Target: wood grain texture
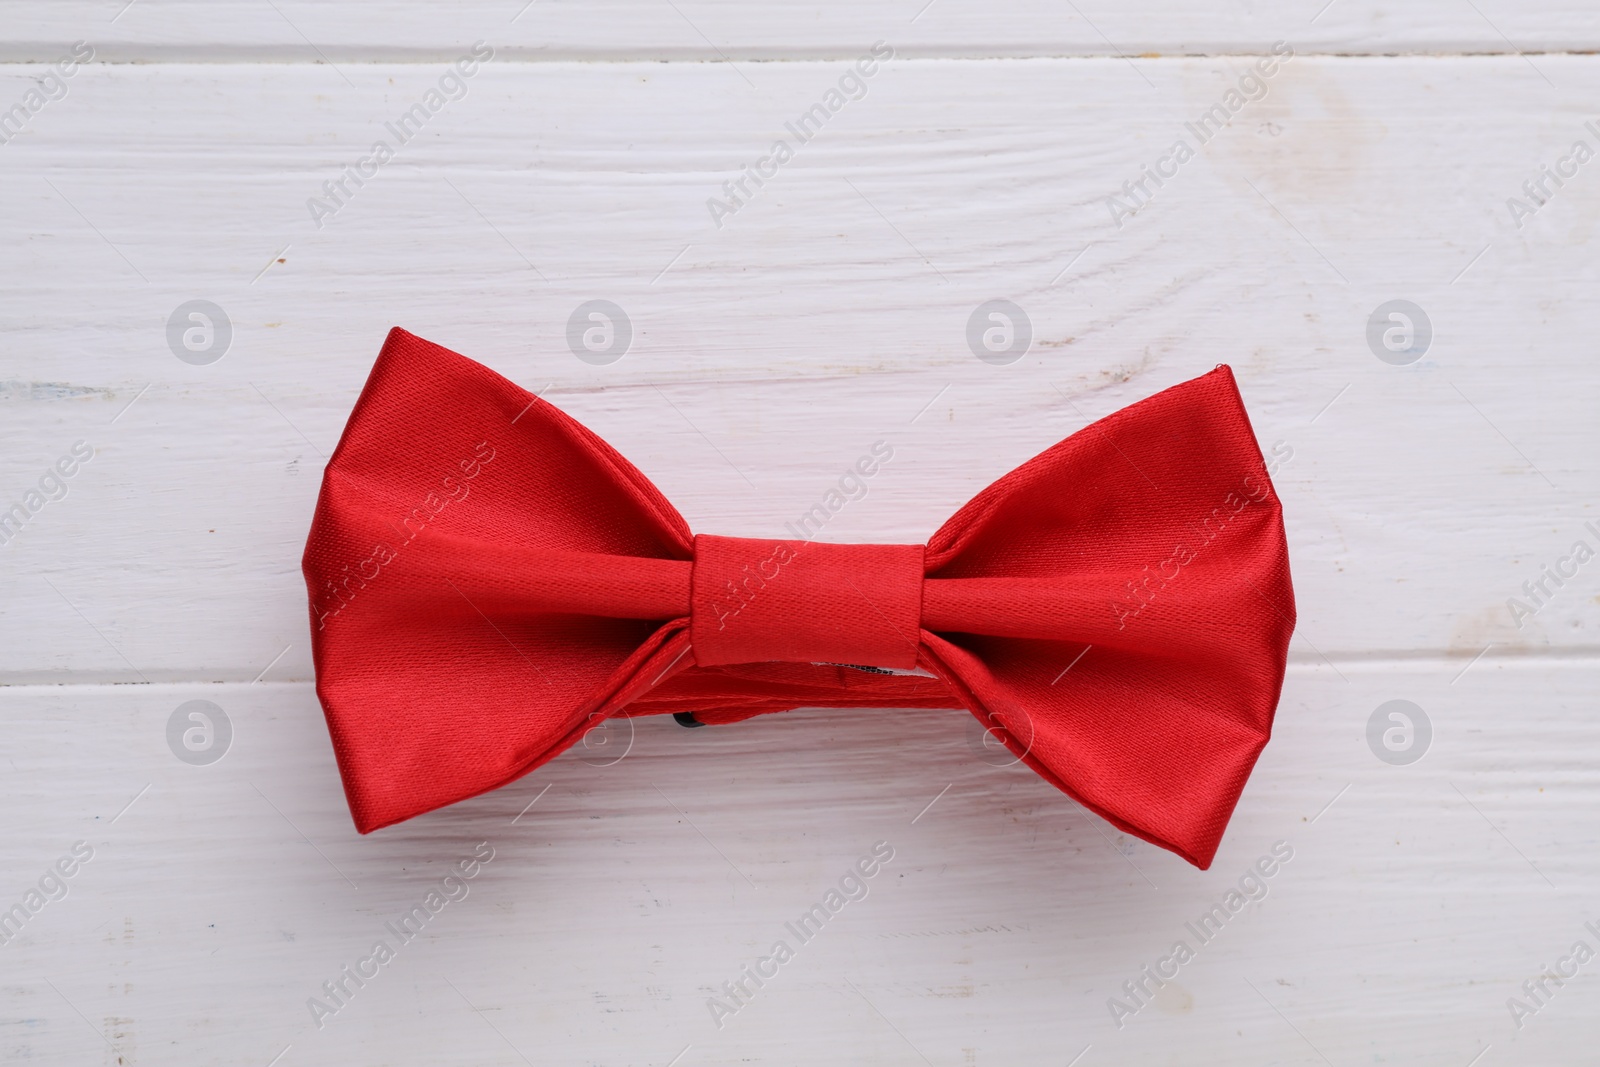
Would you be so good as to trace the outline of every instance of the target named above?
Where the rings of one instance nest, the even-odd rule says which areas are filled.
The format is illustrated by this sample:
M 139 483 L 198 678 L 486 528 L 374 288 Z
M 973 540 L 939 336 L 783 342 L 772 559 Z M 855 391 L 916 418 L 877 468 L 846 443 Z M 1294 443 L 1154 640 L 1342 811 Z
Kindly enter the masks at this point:
M 849 56 L 879 38 L 914 56 L 1002 57 L 1108 55 L 1184 55 L 1255 52 L 1282 38 L 1304 51 L 1342 54 L 1586 52 L 1600 47 L 1600 19 L 1592 5 L 1576 0 L 1375 3 L 1356 0 L 1317 0 L 1275 5 L 1196 5 L 1157 0 L 1120 3 L 1092 0 L 1063 4 L 1026 0 L 981 4 L 958 0 L 872 0 L 850 3 L 613 0 L 604 4 L 561 0 L 472 0 L 451 4 L 388 0 L 335 4 L 225 0 L 64 0 L 49 4 L 8 1 L 3 60 L 50 60 L 64 41 L 89 40 L 108 61 L 226 62 L 247 59 L 331 63 L 450 57 L 480 37 L 523 59 L 783 60 Z
M 987 765 L 969 748 L 971 717 L 959 712 L 799 712 L 734 727 L 684 731 L 665 719 L 640 720 L 627 758 L 600 768 L 571 753 L 510 788 L 360 839 L 351 829 L 313 692 L 304 684 L 4 688 L 9 831 L 0 847 L 7 905 L 77 839 L 91 843 L 95 856 L 0 955 L 8 1062 L 118 1062 L 75 1008 L 131 1061 L 262 1065 L 291 1045 L 281 1064 L 543 1063 L 666 1064 L 762 1063 L 1027 1064 L 1104 1063 L 1462 1063 L 1490 1046 L 1483 1063 L 1584 1063 L 1600 1001 L 1591 966 L 1517 1031 L 1504 1002 L 1581 938 L 1594 914 L 1594 666 L 1482 665 L 1453 687 L 1449 663 L 1293 669 L 1271 743 L 1209 872 L 1093 821 L 1028 770 Z M 463 900 L 451 903 L 318 1030 L 306 1000 L 358 958 L 456 862 L 484 840 L 496 851 Z M 1379 764 L 1363 740 L 1369 710 L 1397 695 L 1426 707 L 1437 729 L 1431 752 L 1409 768 Z M 236 724 L 233 750 L 209 768 L 179 765 L 162 738 L 171 708 L 198 696 L 221 704 Z M 855 901 L 803 945 L 785 929 L 881 839 L 895 855 Z M 1281 840 L 1294 850 L 1253 902 L 1204 946 L 1187 929 Z M 1176 980 L 1118 1030 L 1106 1003 L 1181 939 L 1197 952 Z M 706 1002 L 782 939 L 796 955 L 719 1030 Z
M 2 498 L 17 498 L 77 439 L 97 456 L 0 556 L 9 586 L 0 670 L 23 682 L 84 670 L 107 680 L 251 680 L 287 646 L 272 678 L 310 678 L 298 561 L 320 471 L 387 327 L 395 323 L 467 353 L 537 390 L 612 441 L 661 485 L 698 530 L 768 536 L 812 504 L 875 439 L 892 439 L 897 457 L 866 498 L 828 527 L 830 539 L 923 539 L 982 485 L 1094 418 L 1224 361 L 1234 365 L 1264 448 L 1293 450 L 1280 472 L 1302 612 L 1296 657 L 1593 653 L 1600 608 L 1586 575 L 1517 627 L 1506 601 L 1569 548 L 1595 514 L 1592 232 L 1600 189 L 1584 170 L 1518 231 L 1504 201 L 1585 132 L 1593 60 L 1547 57 L 1569 100 L 1513 58 L 1409 61 L 1297 58 L 1137 214 L 1114 225 L 1106 201 L 1160 156 L 1236 77 L 1226 61 L 1170 61 L 1154 92 L 1118 61 L 893 62 L 720 230 L 705 205 L 839 77 L 837 64 L 785 64 L 764 70 L 767 98 L 715 65 L 488 66 L 319 230 L 305 205 L 437 79 L 434 68 L 369 68 L 370 94 L 340 92 L 319 67 L 88 68 L 3 151 L 12 193 L 2 204 L 8 361 Z M 1000 296 L 1028 310 L 1037 340 L 1023 361 L 1001 368 L 974 359 L 964 332 L 973 308 Z M 567 350 L 566 322 L 579 303 L 597 296 L 627 308 L 637 339 L 622 361 L 594 368 Z M 167 347 L 166 317 L 197 296 L 219 302 L 235 324 L 231 352 L 209 367 L 182 364 Z M 1367 348 L 1367 316 L 1397 296 L 1421 303 L 1435 325 L 1432 349 L 1411 367 L 1385 365 Z
M 1589 161 L 1537 203 L 1522 188 L 1593 134 L 1600 64 L 1590 49 L 1595 16 L 1576 5 L 1335 5 L 1323 12 L 1071 6 L 880 8 L 534 5 L 504 31 L 518 5 L 190 5 L 142 0 L 110 22 L 118 5 L 16 5 L 1 58 L 52 59 L 79 38 L 116 63 L 90 63 L 0 147 L 0 511 L 21 500 L 79 440 L 94 453 L 0 550 L 1 910 L 18 901 L 80 839 L 95 855 L 0 951 L 0 1049 L 14 1063 L 517 1064 L 1586 1064 L 1595 1056 L 1595 962 L 1517 1028 L 1506 1000 L 1594 933 L 1599 564 L 1585 563 L 1520 625 L 1506 605 L 1600 523 L 1593 347 L 1600 162 Z M 300 557 L 320 474 L 386 330 L 395 323 L 466 353 L 554 401 L 634 459 L 700 531 L 771 537 L 880 439 L 895 458 L 825 530 L 829 540 L 920 541 L 992 479 L 1095 418 L 1225 361 L 1234 367 L 1285 507 L 1301 617 L 1277 729 L 1210 872 L 1119 834 L 1022 769 L 992 766 L 963 712 L 809 710 L 717 730 L 639 721 L 621 759 L 574 751 L 511 787 L 362 839 L 352 830 L 313 690 Z M 896 849 L 881 875 L 719 1030 L 706 1005 L 880 839 Z M 479 876 L 319 1029 L 306 1004 L 482 840 L 496 851 Z M 1118 1026 L 1107 1005 L 1280 840 L 1295 855 L 1149 1005 Z M 319 228 L 307 208 L 482 36 L 493 58 Z M 1410 767 L 1381 763 L 1367 743 L 1368 717 L 1389 699 L 1414 700 L 1432 718 L 1432 748 Z M 568 317 L 596 297 L 624 307 L 635 337 L 623 359 L 595 367 L 568 350 Z M 224 707 L 235 734 L 220 763 L 186 766 L 166 741 L 173 710 L 196 698 Z M 976 359 L 966 337 L 973 309 L 998 297 L 1027 311 L 1033 347 L 1009 367 Z M 194 298 L 220 304 L 234 329 L 227 355 L 203 367 L 174 358 L 167 319 Z M 1424 308 L 1434 339 L 1419 361 L 1394 367 L 1368 347 L 1368 318 L 1395 298 Z M 1206 144 L 1189 129 L 1259 58 L 1174 53 L 1258 51 L 1281 38 L 1297 50 Z M 899 51 L 803 145 L 788 130 L 879 37 Z M 718 227 L 706 203 L 785 136 L 795 156 Z M 1197 151 L 1128 218 L 1107 205 L 1182 138 Z M 49 87 L 45 66 L 2 63 L 0 111 Z

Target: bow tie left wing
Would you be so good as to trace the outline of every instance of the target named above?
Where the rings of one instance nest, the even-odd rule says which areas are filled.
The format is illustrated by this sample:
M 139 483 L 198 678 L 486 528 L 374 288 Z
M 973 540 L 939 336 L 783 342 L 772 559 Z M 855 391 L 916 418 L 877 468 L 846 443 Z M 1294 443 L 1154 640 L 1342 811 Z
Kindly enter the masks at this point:
M 620 697 L 647 665 L 687 644 L 683 623 L 661 623 L 687 613 L 687 604 L 644 605 L 645 619 L 563 611 L 549 589 L 531 589 L 530 557 L 572 559 L 574 575 L 593 574 L 619 597 L 656 587 L 653 568 L 688 565 L 693 548 L 687 523 L 643 475 L 593 433 L 489 369 L 397 328 L 391 331 L 326 471 L 304 557 L 318 687 L 354 820 L 363 833 L 506 784 L 581 738 L 600 702 Z
M 1208 866 L 1257 756 L 1268 739 L 1282 684 L 1295 611 L 1281 511 L 1230 371 L 1225 366 L 1124 409 L 1080 431 L 996 482 L 953 516 L 928 544 L 923 619 L 925 652 L 946 682 L 1007 747 L 1043 777 L 1126 831 L 1177 853 L 1203 869 Z

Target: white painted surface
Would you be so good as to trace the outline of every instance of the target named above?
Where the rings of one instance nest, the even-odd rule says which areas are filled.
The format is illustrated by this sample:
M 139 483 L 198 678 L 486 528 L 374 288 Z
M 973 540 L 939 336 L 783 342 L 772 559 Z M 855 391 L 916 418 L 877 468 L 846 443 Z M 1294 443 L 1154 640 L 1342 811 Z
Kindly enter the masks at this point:
M 645 1064 L 800 1063 L 1069 1064 L 1255 1063 L 1586 1064 L 1597 1056 L 1596 960 L 1517 1030 L 1505 1003 L 1600 919 L 1595 857 L 1599 572 L 1585 568 L 1519 629 L 1505 603 L 1597 520 L 1594 242 L 1600 162 L 1590 162 L 1519 230 L 1505 203 L 1599 118 L 1600 58 L 1510 52 L 1589 49 L 1595 16 L 1576 5 L 1341 5 L 1294 14 L 1081 8 L 1121 51 L 1175 53 L 1298 48 L 1256 100 L 1119 229 L 1105 203 L 1236 81 L 1253 57 L 1121 59 L 1071 11 L 937 3 L 898 37 L 885 8 L 683 7 L 726 54 L 795 62 L 683 63 L 713 53 L 673 7 L 538 4 L 507 27 L 518 6 L 279 5 L 338 67 L 318 63 L 273 6 L 142 3 L 111 20 L 117 5 L 12 5 L 7 55 L 50 60 L 80 38 L 131 64 L 90 64 L 0 152 L 0 505 L 9 506 L 80 439 L 96 454 L 0 553 L 2 907 L 82 839 L 96 855 L 0 955 L 0 1046 L 12 1062 Z M 704 531 L 771 536 L 880 436 L 897 456 L 827 534 L 840 540 L 918 540 L 996 476 L 1096 417 L 1225 360 L 1235 367 L 1263 445 L 1293 449 L 1278 474 L 1302 618 L 1278 728 L 1209 873 L 1116 833 L 1022 770 L 990 767 L 972 751 L 964 714 L 809 711 L 717 730 L 641 721 L 627 759 L 602 769 L 569 755 L 511 788 L 362 839 L 352 831 L 313 693 L 298 560 L 323 464 L 389 324 L 457 348 L 546 395 L 617 445 Z M 705 1003 L 880 838 L 897 850 L 883 874 L 720 1031 Z M 319 1031 L 305 1002 L 480 840 L 496 853 L 472 887 Z M 1161 997 L 1118 1030 L 1106 1004 L 1279 839 L 1296 856 Z M 881 37 L 902 50 L 750 204 L 716 228 L 705 203 Z M 498 56 L 320 230 L 305 205 L 481 36 Z M 567 315 L 594 296 L 621 303 L 637 333 L 620 363 L 593 368 L 566 349 Z M 1027 309 L 1035 347 L 1009 368 L 975 360 L 963 335 L 972 308 L 1000 296 Z M 1366 747 L 1367 717 L 1394 697 L 1424 706 L 1436 735 L 1421 763 L 1388 767 Z M 237 731 L 225 759 L 192 768 L 167 749 L 167 718 L 191 698 L 219 703 Z M 1368 314 L 1395 297 L 1424 306 L 1436 336 L 1419 363 L 1394 368 L 1367 349 Z M 225 359 L 191 367 L 167 349 L 166 317 L 194 297 L 218 302 L 235 327 Z M 0 109 L 24 97 L 44 67 L 0 66 Z
M 481 36 L 527 58 L 789 59 L 847 56 L 880 37 L 918 56 L 1198 55 L 1259 50 L 1281 38 L 1313 51 L 1343 54 L 1568 52 L 1594 49 L 1600 41 L 1600 15 L 1584 0 L 1363 2 L 1354 0 L 1299 0 L 1291 4 L 1185 4 L 1169 0 L 1077 0 L 1068 4 L 1041 0 L 870 0 L 826 5 L 785 0 L 755 5 L 726 0 L 608 0 L 467 0 L 449 5 L 418 0 L 369 0 L 331 4 L 282 0 L 60 0 L 50 4 L 9 0 L 6 7 L 8 30 L 0 55 L 7 60 L 53 58 L 55 44 L 81 39 L 93 41 L 110 59 L 232 61 L 247 57 L 315 62 L 425 56 L 448 57 Z

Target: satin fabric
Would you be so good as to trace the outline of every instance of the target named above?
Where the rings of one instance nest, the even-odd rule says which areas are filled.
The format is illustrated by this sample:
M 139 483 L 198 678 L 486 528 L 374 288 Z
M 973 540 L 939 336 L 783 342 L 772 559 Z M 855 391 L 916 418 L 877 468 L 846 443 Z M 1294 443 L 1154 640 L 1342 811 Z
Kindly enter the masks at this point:
M 802 707 L 966 708 L 1038 775 L 1122 829 L 1207 868 L 1273 723 L 1295 611 L 1281 511 L 1232 375 L 1225 365 L 1093 423 L 992 483 L 920 546 L 830 545 L 809 541 L 698 537 L 645 476 L 591 431 L 503 377 L 443 347 L 392 329 L 326 471 L 304 557 L 318 688 L 356 828 L 365 833 L 504 785 L 553 758 L 609 717 L 690 712 L 709 725 Z

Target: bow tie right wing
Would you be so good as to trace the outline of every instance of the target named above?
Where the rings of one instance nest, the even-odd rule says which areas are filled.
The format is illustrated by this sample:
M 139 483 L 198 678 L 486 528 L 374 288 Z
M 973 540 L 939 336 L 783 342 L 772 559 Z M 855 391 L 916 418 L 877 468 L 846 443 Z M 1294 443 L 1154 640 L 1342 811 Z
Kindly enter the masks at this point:
M 1097 421 L 999 480 L 953 516 L 928 544 L 923 616 L 924 645 L 933 667 L 1009 748 L 1042 776 L 1119 827 L 1206 868 L 1271 727 L 1283 679 L 1295 611 L 1281 511 L 1230 370 L 1224 366 Z

